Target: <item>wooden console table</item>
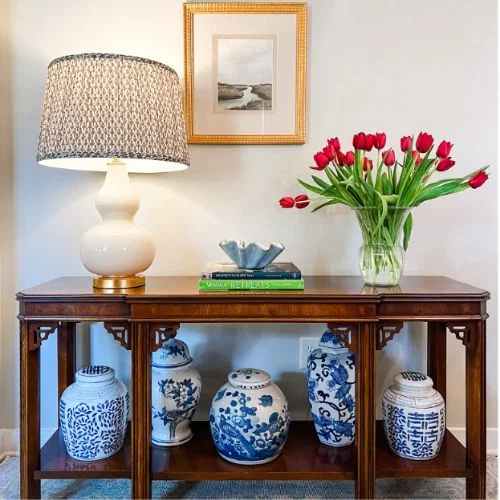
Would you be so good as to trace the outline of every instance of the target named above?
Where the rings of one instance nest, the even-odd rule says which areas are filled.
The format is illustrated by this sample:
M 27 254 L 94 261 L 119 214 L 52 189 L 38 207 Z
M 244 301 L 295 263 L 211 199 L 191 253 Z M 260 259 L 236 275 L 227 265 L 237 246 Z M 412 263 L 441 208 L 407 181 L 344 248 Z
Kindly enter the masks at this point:
M 486 305 L 489 295 L 486 291 L 442 277 L 409 277 L 403 279 L 400 287 L 389 289 L 364 287 L 359 277 L 305 277 L 306 290 L 281 292 L 199 292 L 195 277 L 150 277 L 145 288 L 131 289 L 126 292 L 93 290 L 90 278 L 61 278 L 19 293 L 21 358 L 21 498 L 40 498 L 40 479 L 61 478 L 130 478 L 132 482 L 131 498 L 151 498 L 151 480 L 254 480 L 355 479 L 356 498 L 375 498 L 375 478 L 466 477 L 466 498 L 485 498 L 486 454 L 485 389 Z M 274 462 L 258 466 L 239 466 L 220 460 L 211 441 L 207 422 L 193 423 L 194 437 L 187 445 L 164 449 L 150 445 L 151 423 L 150 397 L 151 385 L 150 354 L 176 333 L 182 322 L 196 323 L 243 322 L 296 323 L 311 322 L 328 324 L 356 354 L 356 444 L 350 447 L 334 448 L 319 444 L 311 422 L 293 422 L 283 454 Z M 132 420 L 124 449 L 112 457 L 96 462 L 76 462 L 67 456 L 60 432 L 56 432 L 40 451 L 40 386 L 39 359 L 40 345 L 57 330 L 59 395 L 73 382 L 76 322 L 103 322 L 106 330 L 126 349 L 131 350 Z M 400 458 L 390 452 L 375 416 L 375 352 L 383 347 L 401 330 L 404 321 L 423 321 L 428 323 L 427 366 L 436 388 L 446 400 L 446 332 L 451 331 L 466 349 L 466 449 L 447 431 L 439 457 L 429 461 L 413 461 Z M 296 389 L 307 391 L 305 385 Z

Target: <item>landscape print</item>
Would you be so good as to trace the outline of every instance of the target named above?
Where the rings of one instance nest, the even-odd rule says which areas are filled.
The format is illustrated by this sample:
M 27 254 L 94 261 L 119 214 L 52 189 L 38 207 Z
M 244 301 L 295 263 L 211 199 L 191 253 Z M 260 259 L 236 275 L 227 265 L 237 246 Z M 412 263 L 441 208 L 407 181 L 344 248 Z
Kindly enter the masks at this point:
M 260 38 L 248 37 L 232 38 L 222 37 L 216 39 L 217 47 L 216 74 L 218 86 L 217 91 L 217 106 L 219 110 L 238 111 L 273 110 L 272 98 L 273 92 L 274 61 L 274 37 Z

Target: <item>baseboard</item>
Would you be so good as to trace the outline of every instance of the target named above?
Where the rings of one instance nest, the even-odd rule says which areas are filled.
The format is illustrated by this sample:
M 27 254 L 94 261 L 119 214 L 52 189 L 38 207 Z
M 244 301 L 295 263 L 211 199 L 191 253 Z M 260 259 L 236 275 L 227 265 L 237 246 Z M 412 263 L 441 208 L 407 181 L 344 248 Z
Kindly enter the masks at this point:
M 486 439 L 487 454 L 498 454 L 498 428 L 487 428 Z M 463 427 L 448 427 L 448 430 L 465 446 L 466 437 L 465 428 Z
M 19 429 L 0 429 L 0 460 L 6 456 L 17 455 L 19 452 Z
M 6 456 L 19 455 L 19 429 L 0 429 L 0 460 Z M 498 454 L 498 428 L 487 428 L 487 454 Z M 448 430 L 465 446 L 465 427 L 449 427 Z M 56 429 L 52 428 L 41 429 L 41 446 L 52 436 Z M 305 415 L 301 415 L 304 420 Z M 298 416 L 296 413 L 294 417 Z
M 19 454 L 19 429 L 0 429 L 0 460 L 7 456 L 13 456 Z M 56 429 L 54 428 L 45 428 L 40 430 L 40 438 L 42 446 L 52 436 Z

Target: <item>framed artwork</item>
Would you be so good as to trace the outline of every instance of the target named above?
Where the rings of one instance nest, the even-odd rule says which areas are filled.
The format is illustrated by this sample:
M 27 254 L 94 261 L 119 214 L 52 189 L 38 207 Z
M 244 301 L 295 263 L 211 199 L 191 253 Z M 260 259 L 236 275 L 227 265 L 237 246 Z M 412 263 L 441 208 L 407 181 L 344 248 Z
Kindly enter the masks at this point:
M 205 2 L 184 4 L 185 92 L 185 109 L 188 142 L 192 144 L 300 144 L 305 142 L 306 74 L 306 3 L 226 3 Z

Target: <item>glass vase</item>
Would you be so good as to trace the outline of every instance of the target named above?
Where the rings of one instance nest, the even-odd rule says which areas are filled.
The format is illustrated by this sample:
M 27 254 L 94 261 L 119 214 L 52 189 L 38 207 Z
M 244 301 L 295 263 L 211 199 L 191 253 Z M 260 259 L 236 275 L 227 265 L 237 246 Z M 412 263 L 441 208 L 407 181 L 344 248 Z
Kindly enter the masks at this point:
M 363 245 L 359 251 L 359 260 L 361 273 L 366 284 L 373 286 L 397 286 L 404 272 L 405 252 L 400 242 L 404 224 L 410 212 L 410 208 L 389 207 L 385 216 L 379 207 L 364 207 L 354 209 L 362 233 Z

